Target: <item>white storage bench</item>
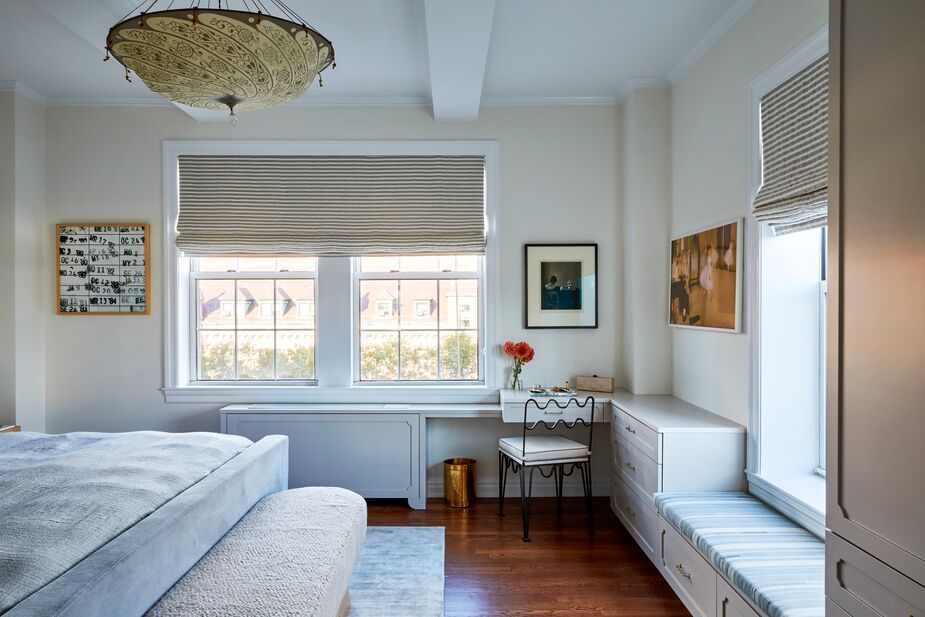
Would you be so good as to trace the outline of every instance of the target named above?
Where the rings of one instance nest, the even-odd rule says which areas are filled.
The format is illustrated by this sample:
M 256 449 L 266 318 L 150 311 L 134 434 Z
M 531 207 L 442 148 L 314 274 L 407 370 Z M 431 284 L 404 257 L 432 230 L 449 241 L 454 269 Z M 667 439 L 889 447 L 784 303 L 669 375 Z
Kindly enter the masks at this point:
M 347 586 L 366 535 L 366 502 L 358 495 L 341 488 L 302 488 L 277 493 L 263 498 L 192 568 L 147 612 L 147 617 L 186 617 L 190 615 L 212 615 L 226 617 L 284 617 L 288 616 L 339 617 L 346 615 L 348 605 Z
M 825 546 L 823 541 L 747 493 L 664 493 L 656 496 L 660 541 L 658 566 L 673 589 L 695 617 L 825 617 L 825 589 L 824 580 Z

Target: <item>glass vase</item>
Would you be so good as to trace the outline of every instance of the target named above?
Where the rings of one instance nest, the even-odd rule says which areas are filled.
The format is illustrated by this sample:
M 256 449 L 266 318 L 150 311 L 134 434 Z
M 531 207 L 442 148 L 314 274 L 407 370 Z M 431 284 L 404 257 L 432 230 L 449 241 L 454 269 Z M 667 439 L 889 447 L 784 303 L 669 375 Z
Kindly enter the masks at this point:
M 511 388 L 512 390 L 517 391 L 523 390 L 523 385 L 521 377 L 519 372 L 515 372 L 512 377 Z

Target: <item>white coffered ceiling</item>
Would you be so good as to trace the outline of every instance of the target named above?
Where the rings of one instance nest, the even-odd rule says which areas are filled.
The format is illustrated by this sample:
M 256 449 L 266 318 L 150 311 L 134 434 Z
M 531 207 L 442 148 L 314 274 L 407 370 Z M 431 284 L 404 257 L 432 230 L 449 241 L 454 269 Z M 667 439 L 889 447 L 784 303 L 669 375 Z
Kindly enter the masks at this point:
M 476 118 L 480 105 L 583 104 L 613 104 L 634 85 L 666 83 L 681 74 L 754 0 L 289 0 L 290 5 L 335 44 L 338 68 L 325 72 L 323 90 L 315 85 L 293 105 L 432 105 L 437 120 L 467 120 Z M 102 62 L 105 35 L 109 27 L 136 5 L 138 0 L 1 0 L 0 5 L 0 82 L 24 84 L 52 105 L 93 104 L 168 104 L 137 80 L 127 83 L 118 62 Z

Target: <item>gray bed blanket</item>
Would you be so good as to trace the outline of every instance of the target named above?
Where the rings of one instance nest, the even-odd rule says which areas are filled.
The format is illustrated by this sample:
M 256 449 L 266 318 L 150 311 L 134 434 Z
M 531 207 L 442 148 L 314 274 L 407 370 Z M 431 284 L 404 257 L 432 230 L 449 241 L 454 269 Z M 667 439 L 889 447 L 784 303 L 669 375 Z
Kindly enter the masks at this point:
M 75 433 L 52 435 L 33 433 L 5 434 L 0 441 L 0 614 L 50 582 L 100 547 L 209 474 L 253 443 L 246 438 L 208 433 L 188 433 L 134 432 L 130 433 Z

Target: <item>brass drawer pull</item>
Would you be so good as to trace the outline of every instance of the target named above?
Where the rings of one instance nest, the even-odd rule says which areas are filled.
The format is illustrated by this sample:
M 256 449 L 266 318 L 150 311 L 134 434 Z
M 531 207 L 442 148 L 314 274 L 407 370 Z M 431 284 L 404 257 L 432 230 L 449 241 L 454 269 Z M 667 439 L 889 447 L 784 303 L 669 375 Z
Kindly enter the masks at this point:
M 633 434 L 637 433 L 636 432 L 630 425 L 625 425 L 624 428 L 624 430 Z
M 627 468 L 634 472 L 635 472 L 636 468 L 636 467 L 630 464 L 630 462 L 625 462 L 624 465 Z
M 691 574 L 684 569 L 683 565 L 679 563 L 675 567 L 677 571 L 681 574 L 681 576 L 689 580 L 691 580 Z

